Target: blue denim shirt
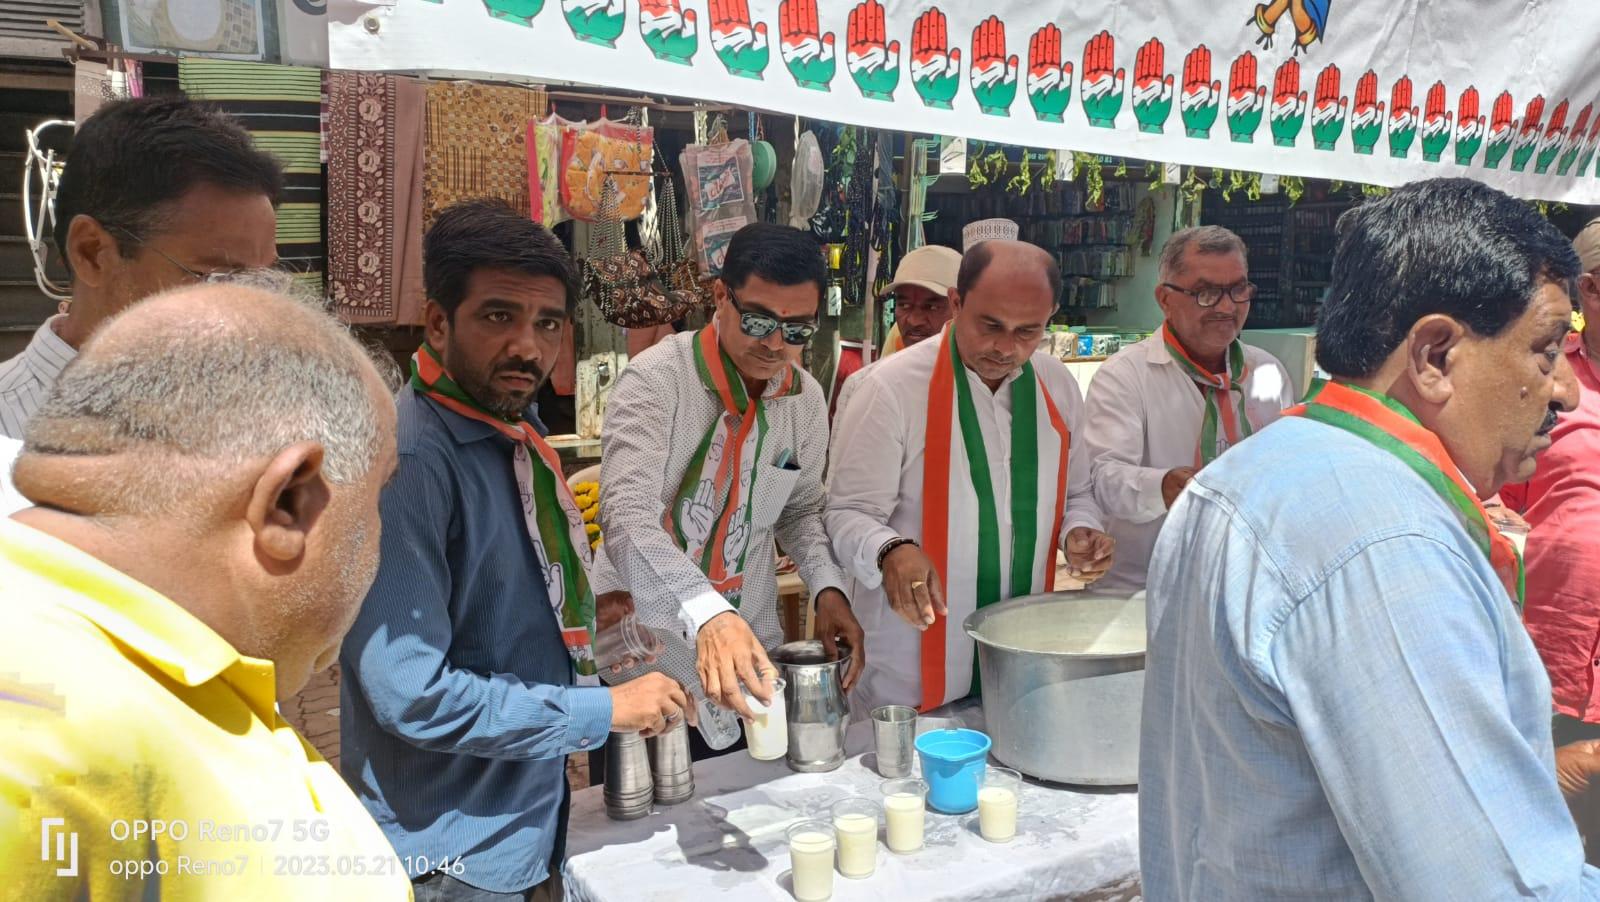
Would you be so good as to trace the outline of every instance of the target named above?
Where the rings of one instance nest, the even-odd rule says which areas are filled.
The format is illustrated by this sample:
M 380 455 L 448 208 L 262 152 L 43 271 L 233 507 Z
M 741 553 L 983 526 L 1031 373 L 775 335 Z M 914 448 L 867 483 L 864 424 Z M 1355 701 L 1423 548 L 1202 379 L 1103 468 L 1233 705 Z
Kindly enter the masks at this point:
M 600 746 L 607 738 L 612 711 L 608 689 L 573 687 L 573 670 L 527 533 L 512 465 L 513 444 L 490 426 L 457 415 L 406 388 L 397 396 L 399 471 L 382 493 L 382 560 L 377 578 L 342 649 L 341 728 L 343 774 L 389 838 L 413 877 L 460 857 L 459 879 L 495 893 L 521 891 L 545 879 L 566 818 L 565 756 Z
M 1291 417 L 1268 427 L 1203 470 L 1173 508 L 1154 550 L 1148 586 L 1150 636 L 1140 758 L 1141 867 L 1145 897 L 1154 900 L 1451 900 L 1600 898 L 1600 878 L 1590 866 L 1553 774 L 1550 681 L 1501 581 L 1445 501 L 1398 459 L 1352 433 Z

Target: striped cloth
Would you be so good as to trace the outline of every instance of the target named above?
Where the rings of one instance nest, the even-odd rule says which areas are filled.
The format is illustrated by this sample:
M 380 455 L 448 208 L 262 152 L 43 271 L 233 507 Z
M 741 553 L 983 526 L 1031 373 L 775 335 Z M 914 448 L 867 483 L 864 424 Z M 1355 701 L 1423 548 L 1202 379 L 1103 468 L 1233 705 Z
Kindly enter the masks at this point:
M 231 60 L 184 58 L 179 61 L 179 87 L 191 98 L 213 102 L 219 108 L 235 116 L 251 134 L 258 147 L 274 155 L 285 168 L 285 192 L 277 214 L 278 265 L 295 273 L 297 284 L 321 297 L 326 256 L 323 225 L 323 187 L 321 133 L 322 73 L 316 69 Z

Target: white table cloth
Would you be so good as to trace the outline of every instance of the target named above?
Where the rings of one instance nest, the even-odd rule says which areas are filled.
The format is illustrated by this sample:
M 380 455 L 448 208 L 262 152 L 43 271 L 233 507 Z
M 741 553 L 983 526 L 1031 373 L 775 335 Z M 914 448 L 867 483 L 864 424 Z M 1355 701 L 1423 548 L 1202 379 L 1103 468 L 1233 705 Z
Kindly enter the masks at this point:
M 847 733 L 847 760 L 839 769 L 827 774 L 794 774 L 783 761 L 758 762 L 742 752 L 695 764 L 696 795 L 688 803 L 654 809 L 648 817 L 623 823 L 607 818 L 599 784 L 572 796 L 565 892 L 575 902 L 706 902 L 711 899 L 793 900 L 786 827 L 807 817 L 827 820 L 831 803 L 855 795 L 879 800 L 881 778 L 873 769 L 871 723 L 856 723 Z M 979 835 L 976 811 L 956 816 L 927 812 L 925 849 L 907 856 L 890 853 L 880 840 L 877 870 L 871 878 L 853 880 L 834 874 L 834 900 L 954 900 L 1047 899 L 1129 900 L 1139 898 L 1136 794 L 1130 790 L 1096 792 L 1025 781 L 1019 802 L 1018 836 L 1009 844 L 989 844 Z M 918 732 L 950 726 L 982 727 L 982 710 L 967 701 L 919 719 Z

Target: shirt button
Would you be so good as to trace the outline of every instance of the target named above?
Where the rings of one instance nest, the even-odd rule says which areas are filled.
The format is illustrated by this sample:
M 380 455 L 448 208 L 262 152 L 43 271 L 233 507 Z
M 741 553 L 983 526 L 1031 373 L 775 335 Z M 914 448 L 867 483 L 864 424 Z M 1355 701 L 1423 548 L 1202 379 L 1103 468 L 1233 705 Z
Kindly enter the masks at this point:
M 580 748 L 587 748 L 591 741 L 587 738 L 581 738 L 579 744 Z

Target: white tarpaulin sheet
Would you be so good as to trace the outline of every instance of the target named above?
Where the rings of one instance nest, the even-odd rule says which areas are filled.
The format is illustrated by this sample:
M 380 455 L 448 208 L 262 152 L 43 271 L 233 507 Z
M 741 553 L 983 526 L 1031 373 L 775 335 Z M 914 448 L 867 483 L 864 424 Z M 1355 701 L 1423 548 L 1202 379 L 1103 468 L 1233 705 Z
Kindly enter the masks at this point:
M 1600 204 L 1595 148 L 1600 142 L 1600 3 L 1589 0 L 1269 0 L 1214 0 L 1205 4 L 1150 0 L 991 0 L 981 3 L 817 0 L 330 0 L 330 55 L 333 68 L 438 71 L 577 83 L 695 98 L 856 125 L 1169 162 L 1390 185 L 1439 175 L 1467 175 L 1527 198 Z

